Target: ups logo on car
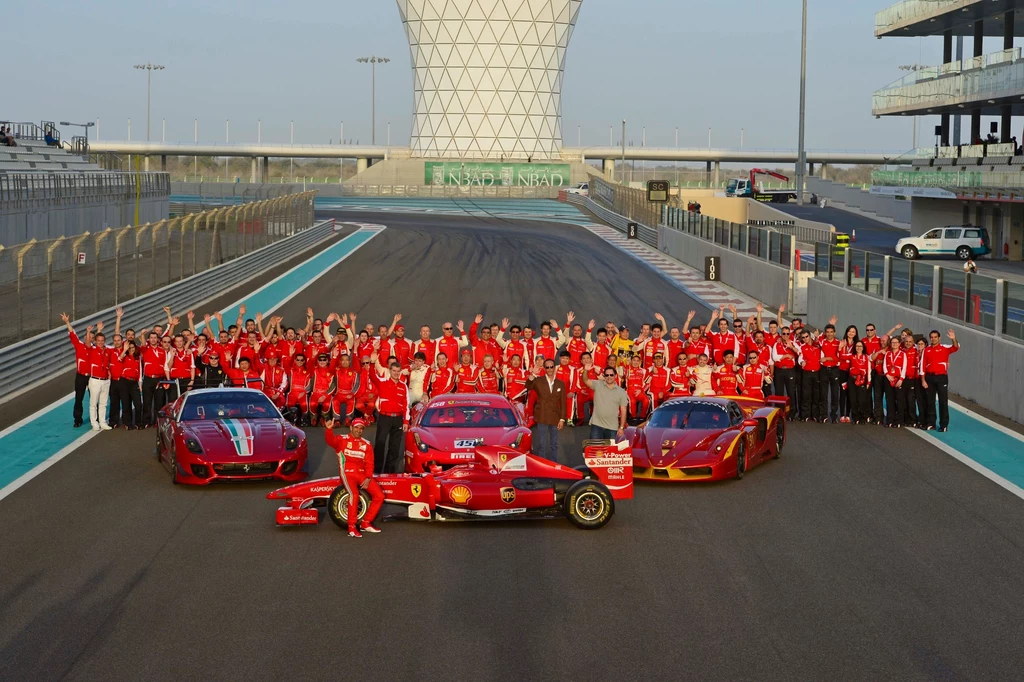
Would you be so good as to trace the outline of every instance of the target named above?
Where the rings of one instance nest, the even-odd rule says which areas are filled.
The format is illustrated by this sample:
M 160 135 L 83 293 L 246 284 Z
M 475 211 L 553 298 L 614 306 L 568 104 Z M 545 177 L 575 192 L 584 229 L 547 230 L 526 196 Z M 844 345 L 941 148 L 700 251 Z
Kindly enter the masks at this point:
M 502 501 L 507 504 L 510 504 L 514 502 L 516 498 L 516 493 L 514 487 L 504 487 L 500 489 L 500 493 Z

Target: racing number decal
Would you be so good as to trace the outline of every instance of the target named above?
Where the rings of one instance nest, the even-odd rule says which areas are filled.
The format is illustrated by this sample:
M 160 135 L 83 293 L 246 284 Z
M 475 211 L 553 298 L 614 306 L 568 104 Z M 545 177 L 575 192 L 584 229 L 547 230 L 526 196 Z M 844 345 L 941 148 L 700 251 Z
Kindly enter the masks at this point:
M 455 448 L 463 449 L 468 448 L 474 448 L 477 444 L 477 439 L 457 439 L 454 444 Z
M 502 501 L 507 504 L 511 504 L 516 500 L 516 495 L 515 488 L 511 487 L 504 487 L 500 489 L 500 493 Z

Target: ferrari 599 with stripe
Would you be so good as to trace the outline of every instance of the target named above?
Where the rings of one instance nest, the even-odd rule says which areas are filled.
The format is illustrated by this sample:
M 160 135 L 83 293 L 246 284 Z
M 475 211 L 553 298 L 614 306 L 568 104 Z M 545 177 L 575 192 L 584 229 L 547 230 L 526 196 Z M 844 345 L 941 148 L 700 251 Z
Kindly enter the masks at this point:
M 241 388 L 217 388 L 190 391 L 160 410 L 157 423 L 156 453 L 158 458 L 170 471 L 173 482 L 203 485 L 220 480 L 247 480 L 270 479 L 291 482 L 304 480 L 308 475 L 306 438 L 304 432 L 287 422 L 273 403 L 261 391 Z

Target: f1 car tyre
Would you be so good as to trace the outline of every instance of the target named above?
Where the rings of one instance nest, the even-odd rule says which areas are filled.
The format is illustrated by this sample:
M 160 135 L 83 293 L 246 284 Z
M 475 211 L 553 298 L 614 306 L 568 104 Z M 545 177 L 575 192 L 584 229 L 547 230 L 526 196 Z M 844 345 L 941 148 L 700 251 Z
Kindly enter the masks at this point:
M 746 443 L 745 438 L 741 436 L 736 450 L 737 468 L 736 479 L 742 479 L 744 475 L 746 467 Z
M 334 523 L 344 530 L 348 530 L 348 515 L 349 493 L 344 485 L 339 485 L 331 495 L 328 501 L 328 511 L 330 516 Z M 370 495 L 364 490 L 359 491 L 360 499 L 358 510 L 358 521 L 362 520 L 368 508 L 370 501 Z
M 775 458 L 777 458 L 781 455 L 785 442 L 785 433 L 786 423 L 784 417 L 780 416 L 777 421 L 776 443 L 777 447 Z
M 582 480 L 573 484 L 567 492 L 563 502 L 563 510 L 566 516 L 573 524 L 582 529 L 592 530 L 603 527 L 610 519 L 614 513 L 614 501 L 611 494 L 605 486 L 600 483 L 588 480 Z

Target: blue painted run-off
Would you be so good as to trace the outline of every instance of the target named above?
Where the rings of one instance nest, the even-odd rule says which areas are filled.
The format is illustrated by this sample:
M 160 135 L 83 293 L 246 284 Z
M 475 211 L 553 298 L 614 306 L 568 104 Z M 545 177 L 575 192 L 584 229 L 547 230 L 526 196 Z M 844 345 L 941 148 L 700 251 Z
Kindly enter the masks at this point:
M 85 425 L 78 429 L 72 427 L 73 396 L 68 396 L 51 406 L 47 411 L 0 438 L 0 489 L 41 464 L 85 434 L 90 425 L 87 417 Z M 313 277 L 328 269 L 371 239 L 377 233 L 368 231 L 359 231 L 338 242 L 323 252 L 299 265 L 276 281 L 244 299 L 248 313 L 266 312 L 291 293 L 305 288 Z M 233 323 L 238 314 L 238 306 L 232 306 L 221 311 L 226 321 Z M 88 411 L 88 394 L 84 406 Z M 101 438 L 108 438 L 100 433 Z

